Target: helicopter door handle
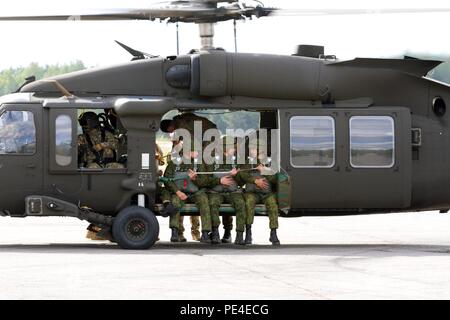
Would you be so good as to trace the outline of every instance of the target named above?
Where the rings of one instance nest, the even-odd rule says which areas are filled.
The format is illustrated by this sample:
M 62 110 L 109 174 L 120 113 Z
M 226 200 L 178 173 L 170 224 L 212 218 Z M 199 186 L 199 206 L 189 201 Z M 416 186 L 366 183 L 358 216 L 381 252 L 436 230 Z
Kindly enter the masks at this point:
M 34 164 L 30 164 L 26 165 L 26 169 L 27 168 L 33 169 L 36 168 L 36 165 Z

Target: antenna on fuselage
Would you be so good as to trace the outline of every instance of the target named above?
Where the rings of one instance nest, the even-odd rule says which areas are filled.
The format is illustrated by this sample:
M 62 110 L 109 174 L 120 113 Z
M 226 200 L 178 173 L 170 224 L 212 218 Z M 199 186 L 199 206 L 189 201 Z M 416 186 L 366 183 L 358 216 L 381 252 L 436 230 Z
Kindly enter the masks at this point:
M 176 35 L 177 51 L 177 57 L 180 53 L 179 42 L 179 22 L 176 22 Z

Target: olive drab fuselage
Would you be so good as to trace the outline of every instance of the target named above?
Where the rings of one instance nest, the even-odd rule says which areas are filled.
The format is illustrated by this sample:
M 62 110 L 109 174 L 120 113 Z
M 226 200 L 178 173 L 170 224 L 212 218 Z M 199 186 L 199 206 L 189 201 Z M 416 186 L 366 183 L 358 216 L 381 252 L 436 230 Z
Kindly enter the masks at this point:
M 113 216 L 122 209 L 137 201 L 138 195 L 144 196 L 146 208 L 155 206 L 157 171 L 154 159 L 156 134 L 163 114 L 175 109 L 195 111 L 205 109 L 249 110 L 260 112 L 260 128 L 279 129 L 279 161 L 282 174 L 288 178 L 291 194 L 288 198 L 284 187 L 283 199 L 290 199 L 289 207 L 283 206 L 283 212 L 286 216 L 371 213 L 443 209 L 450 208 L 450 115 L 445 109 L 450 103 L 450 86 L 423 77 L 440 62 L 434 61 L 390 59 L 357 59 L 344 62 L 297 56 L 270 55 L 206 51 L 183 56 L 140 60 L 114 66 L 87 70 L 55 77 L 50 81 L 37 81 L 24 86 L 18 93 L 0 98 L 0 112 L 22 111 L 34 117 L 36 143 L 32 153 L 20 154 L 0 153 L 0 178 L 4 186 L 0 195 L 0 212 L 5 215 L 21 216 L 34 210 L 25 206 L 25 198 L 31 195 L 54 197 L 75 205 L 85 205 L 100 213 Z M 81 169 L 77 167 L 77 113 L 79 109 L 114 109 L 127 133 L 127 166 L 122 169 Z M 319 125 L 323 136 L 308 136 L 314 143 L 303 151 L 302 126 Z M 383 146 L 375 157 L 368 141 L 360 138 L 371 133 Z M 66 123 L 67 145 L 59 146 L 55 133 L 61 123 Z M 388 134 L 381 138 L 376 132 L 364 132 L 367 123 L 376 123 L 377 128 L 387 128 Z M 74 96 L 61 98 L 61 86 Z M 383 165 L 374 166 L 369 162 L 377 160 Z

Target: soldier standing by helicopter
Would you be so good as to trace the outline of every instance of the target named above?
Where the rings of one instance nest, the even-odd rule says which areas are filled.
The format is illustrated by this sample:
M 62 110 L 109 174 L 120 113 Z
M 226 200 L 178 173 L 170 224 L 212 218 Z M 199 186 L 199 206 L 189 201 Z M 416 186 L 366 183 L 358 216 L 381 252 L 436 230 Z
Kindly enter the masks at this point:
M 171 195 L 169 190 L 163 186 L 163 183 L 159 180 L 156 187 L 156 197 L 160 199 L 163 205 L 163 209 L 160 213 L 162 217 L 166 217 L 171 216 L 176 213 L 175 209 L 171 201 Z M 160 166 L 164 166 L 165 164 L 164 158 L 162 150 L 158 144 L 156 144 L 155 155 L 155 168 L 158 168 Z M 157 171 L 158 177 L 162 177 L 163 175 L 162 169 Z M 167 160 L 170 161 L 170 158 Z
M 168 119 L 161 121 L 160 127 L 162 131 L 168 133 L 172 134 L 175 130 L 180 129 L 185 129 L 190 133 L 191 137 L 191 142 L 193 146 L 194 136 L 195 122 L 198 121 L 201 123 L 202 129 L 202 137 L 205 132 L 210 129 L 217 129 L 217 126 L 212 122 L 206 118 L 197 115 L 191 112 L 186 112 L 176 116 L 172 119 Z M 191 226 L 191 235 L 193 240 L 199 241 L 201 236 L 199 231 L 200 225 L 200 221 L 198 216 L 190 216 Z M 185 242 L 184 232 L 185 230 L 183 222 L 184 222 L 184 216 L 179 216 L 179 238 L 181 242 Z M 174 141 L 174 145 L 179 142 L 181 141 Z
M 78 145 L 78 162 L 80 166 L 90 169 L 104 168 L 113 169 L 125 168 L 122 164 L 116 162 L 116 153 L 119 147 L 119 142 L 111 132 L 102 127 L 96 113 L 90 111 L 88 112 L 84 112 L 79 118 L 79 123 L 83 130 L 83 134 L 78 135 L 77 141 Z M 87 228 L 86 238 L 93 240 L 105 240 L 105 238 L 97 236 L 97 234 L 101 229 L 97 226 L 91 223 Z

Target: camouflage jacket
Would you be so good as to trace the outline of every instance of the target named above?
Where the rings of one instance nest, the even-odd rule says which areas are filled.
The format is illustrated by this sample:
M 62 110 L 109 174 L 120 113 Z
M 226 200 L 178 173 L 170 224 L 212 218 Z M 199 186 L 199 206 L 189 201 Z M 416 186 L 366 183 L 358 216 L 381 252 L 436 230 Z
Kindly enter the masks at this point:
M 222 159 L 224 163 L 211 165 L 209 166 L 209 170 L 215 172 L 222 172 L 215 174 L 213 173 L 210 177 L 210 186 L 213 191 L 221 193 L 224 192 L 238 192 L 239 183 L 237 182 L 243 179 L 240 171 L 234 178 L 233 176 L 234 184 L 227 186 L 222 186 L 220 182 L 221 177 L 226 176 L 230 176 L 229 172 L 234 168 L 240 168 L 240 165 L 229 163 L 228 164 L 226 159 Z
M 278 177 L 277 173 L 270 175 L 263 175 L 256 169 L 260 163 L 254 164 L 245 164 L 240 167 L 241 170 L 236 178 L 239 185 L 244 186 L 245 184 L 247 192 L 249 189 L 253 192 L 259 192 L 263 193 L 272 192 L 276 187 L 278 181 Z M 255 187 L 255 180 L 259 178 L 265 178 L 269 182 L 270 186 L 270 190 L 262 190 Z
M 189 179 L 188 173 L 190 169 L 195 171 L 202 172 L 208 172 L 209 168 L 204 164 L 200 164 L 195 166 L 193 163 L 187 164 L 182 163 L 178 165 L 174 163 L 173 159 L 169 159 L 167 166 L 164 173 L 164 177 L 168 179 L 165 182 L 165 186 L 171 193 L 175 193 L 178 191 L 182 191 L 186 193 L 194 193 L 200 190 L 200 189 L 209 188 L 211 183 L 210 175 L 201 174 L 197 176 L 196 180 L 193 181 Z
M 78 135 L 78 144 L 80 152 L 80 156 L 79 162 L 89 165 L 90 164 L 98 161 L 97 156 L 93 147 L 98 144 L 103 144 L 104 148 L 98 152 L 98 156 L 102 159 L 99 159 L 104 162 L 112 162 L 116 161 L 115 157 L 115 153 L 119 149 L 119 144 L 118 140 L 114 137 L 112 133 L 106 130 L 104 134 L 104 140 L 100 129 L 95 129 L 88 132 Z M 92 147 L 88 142 L 86 135 L 88 134 L 90 139 L 92 143 Z

